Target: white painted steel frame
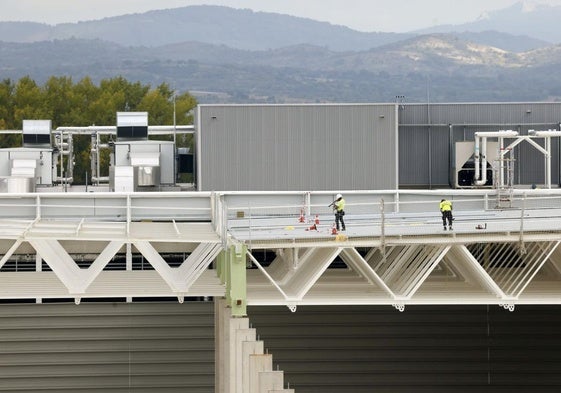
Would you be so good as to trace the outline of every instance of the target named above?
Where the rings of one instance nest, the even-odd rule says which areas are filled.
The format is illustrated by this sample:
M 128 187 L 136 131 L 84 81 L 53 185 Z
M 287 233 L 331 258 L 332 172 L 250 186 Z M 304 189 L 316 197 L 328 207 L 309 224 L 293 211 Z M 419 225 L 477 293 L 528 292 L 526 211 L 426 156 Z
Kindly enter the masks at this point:
M 406 304 L 498 304 L 510 309 L 516 304 L 561 304 L 561 281 L 559 257 L 556 253 L 561 236 L 561 193 L 557 190 L 515 190 L 513 209 L 492 209 L 489 201 L 495 199 L 494 191 L 471 190 L 421 191 L 400 191 L 344 192 L 347 202 L 347 235 L 340 240 L 331 234 L 332 215 L 326 207 L 333 193 L 314 192 L 296 195 L 292 193 L 276 193 L 277 204 L 263 203 L 269 196 L 257 197 L 258 193 L 226 193 L 222 201 L 227 207 L 223 222 L 227 223 L 231 238 L 248 244 L 251 262 L 257 269 L 248 270 L 248 305 L 286 305 L 294 309 L 299 305 L 366 304 L 392 304 L 401 311 Z M 486 266 L 471 253 L 467 247 L 474 244 L 491 245 L 500 250 L 496 258 L 520 259 L 518 267 L 511 264 Z M 456 219 L 453 232 L 443 232 L 437 206 L 442 195 L 454 201 Z M 258 258 L 261 252 L 276 253 L 276 258 L 269 265 Z M 346 268 L 327 268 L 337 257 L 345 264 Z M 319 257 L 318 248 L 326 248 L 325 256 Z M 303 223 L 300 212 L 305 212 Z
M 76 302 L 85 297 L 177 297 L 180 302 L 186 296 L 224 296 L 224 288 L 211 265 L 223 247 L 244 242 L 249 247 L 248 260 L 255 268 L 247 270 L 247 304 L 252 305 L 359 304 L 387 304 L 402 309 L 404 305 L 425 304 L 561 304 L 561 192 L 557 190 L 519 190 L 513 205 L 525 207 L 502 210 L 487 208 L 493 191 L 448 190 L 443 191 L 381 191 L 345 192 L 347 229 L 346 236 L 337 238 L 331 234 L 332 214 L 327 207 L 335 192 L 237 193 L 48 193 L 0 195 L 0 269 L 13 258 L 31 254 L 37 256 L 36 271 L 0 271 L 0 299 L 37 298 L 74 298 Z M 453 232 L 442 232 L 437 205 L 443 195 L 453 200 L 456 219 Z M 142 254 L 155 270 L 132 271 L 131 254 L 133 250 Z M 188 255 L 179 267 L 170 267 L 162 255 L 167 252 L 182 252 Z M 106 270 L 108 263 L 117 254 L 127 255 L 127 270 Z M 84 253 L 94 256 L 88 269 L 78 267 L 76 256 Z M 261 251 L 275 253 L 274 261 L 270 263 L 261 260 Z M 317 215 L 320 221 L 319 230 L 309 230 Z M 45 262 L 53 271 L 41 271 L 41 262 Z M 305 222 L 299 222 L 301 210 L 306 212 Z M 343 267 L 333 268 L 332 263 L 338 260 Z M 480 223 L 489 224 L 478 230 Z
M 4 267 L 9 260 L 32 253 L 37 255 L 36 271 L 3 270 L 0 274 L 0 298 L 9 299 L 74 298 L 78 304 L 83 297 L 177 297 L 180 302 L 187 296 L 222 296 L 225 288 L 210 266 L 222 248 L 221 240 L 213 225 L 210 193 L 136 193 L 132 194 L 106 193 L 39 193 L 35 194 L 0 194 L 0 243 L 3 248 L 0 268 Z M 140 253 L 155 270 L 132 270 L 132 250 Z M 179 267 L 170 267 L 161 254 L 170 253 L 182 253 L 187 256 Z M 104 269 L 117 254 L 126 255 L 126 270 Z M 85 255 L 94 260 L 88 268 L 81 268 L 76 258 Z M 46 263 L 52 271 L 42 271 L 42 262 Z

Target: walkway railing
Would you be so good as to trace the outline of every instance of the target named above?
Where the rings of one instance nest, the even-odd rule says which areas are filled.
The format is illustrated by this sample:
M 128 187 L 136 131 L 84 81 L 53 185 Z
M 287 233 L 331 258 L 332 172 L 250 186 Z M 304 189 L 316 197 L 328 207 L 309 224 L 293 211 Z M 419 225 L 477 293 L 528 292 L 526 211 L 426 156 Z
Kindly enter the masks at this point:
M 307 236 L 329 233 L 335 218 L 330 205 L 337 192 L 318 191 L 314 192 L 175 192 L 141 193 L 54 193 L 0 194 L 0 220 L 61 220 L 110 221 L 127 223 L 143 221 L 209 222 L 226 245 L 229 235 L 244 233 L 239 238 L 246 242 L 261 237 L 266 231 L 269 237 L 289 235 L 308 231 Z M 420 190 L 344 191 L 347 228 L 357 230 L 356 235 L 381 236 L 399 233 L 407 235 L 424 234 L 428 229 L 441 231 L 441 220 L 438 205 L 442 198 L 449 198 L 453 203 L 456 221 L 455 230 L 466 232 L 478 232 L 482 229 L 515 232 L 561 230 L 561 190 L 525 190 L 514 190 L 511 208 L 502 209 L 496 208 L 496 195 L 494 190 Z M 318 229 L 311 228 L 319 221 Z
M 344 191 L 347 229 L 346 233 L 350 236 L 382 237 L 386 235 L 413 235 L 441 234 L 443 226 L 438 204 L 443 197 L 453 202 L 455 220 L 454 233 L 513 232 L 520 233 L 520 240 L 524 231 L 561 231 L 561 190 L 515 190 L 510 208 L 500 208 L 496 206 L 496 195 L 494 190 L 401 190 L 397 191 Z M 334 215 L 330 205 L 336 192 L 315 192 L 239 193 L 222 193 L 219 201 L 222 205 L 220 222 L 238 239 L 249 244 L 256 240 L 277 238 L 292 239 L 325 236 L 333 233 Z

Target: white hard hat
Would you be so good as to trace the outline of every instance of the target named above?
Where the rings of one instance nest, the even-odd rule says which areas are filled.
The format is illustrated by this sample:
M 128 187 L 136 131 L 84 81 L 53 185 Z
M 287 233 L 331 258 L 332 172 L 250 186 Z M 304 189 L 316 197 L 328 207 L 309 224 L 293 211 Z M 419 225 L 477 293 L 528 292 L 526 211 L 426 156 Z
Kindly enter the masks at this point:
M 336 196 L 336 199 L 342 198 L 342 194 L 338 193 Z

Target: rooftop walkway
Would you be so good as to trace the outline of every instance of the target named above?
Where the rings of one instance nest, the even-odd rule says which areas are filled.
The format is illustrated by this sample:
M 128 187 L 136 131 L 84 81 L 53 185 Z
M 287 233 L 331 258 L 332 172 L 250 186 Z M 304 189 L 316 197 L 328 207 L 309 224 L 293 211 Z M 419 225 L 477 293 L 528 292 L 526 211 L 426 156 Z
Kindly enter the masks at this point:
M 402 311 L 407 304 L 499 304 L 511 310 L 516 304 L 559 304 L 561 300 L 561 190 L 515 190 L 509 201 L 497 200 L 494 190 L 440 190 L 358 191 L 346 192 L 346 232 L 333 233 L 333 214 L 329 205 L 337 192 L 167 192 L 157 193 L 55 192 L 0 195 L 0 299 L 31 299 L 74 298 L 77 303 L 83 298 L 125 298 L 162 297 L 223 296 L 235 285 L 243 285 L 242 298 L 247 305 L 286 305 L 294 310 L 298 305 L 365 304 L 389 304 Z M 245 255 L 244 283 L 225 280 L 219 265 L 221 252 L 232 249 Z M 438 203 L 444 196 L 454 203 L 454 230 L 443 231 Z

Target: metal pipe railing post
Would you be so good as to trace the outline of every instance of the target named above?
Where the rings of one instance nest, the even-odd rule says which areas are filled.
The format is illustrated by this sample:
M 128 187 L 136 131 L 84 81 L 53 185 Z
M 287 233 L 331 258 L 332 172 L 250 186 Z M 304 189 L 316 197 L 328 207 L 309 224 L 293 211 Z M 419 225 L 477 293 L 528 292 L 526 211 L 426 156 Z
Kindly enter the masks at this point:
M 219 200 L 220 200 L 221 212 L 221 220 L 220 218 L 221 224 L 221 229 L 220 234 L 222 239 L 221 239 L 223 247 L 226 251 L 227 247 L 227 239 L 228 217 L 228 208 L 225 200 L 225 196 L 224 195 L 220 195 Z
M 520 226 L 519 235 L 519 248 L 520 252 L 522 255 L 526 253 L 526 249 L 525 248 L 523 235 L 524 227 L 525 201 L 526 203 L 526 193 L 523 193 L 522 199 L 521 210 Z
M 41 218 L 41 212 L 42 214 L 41 207 L 41 199 L 39 195 L 37 195 L 36 198 L 36 220 L 40 220 Z
M 130 194 L 127 194 L 126 199 L 126 221 L 127 219 L 126 226 L 126 233 L 128 237 L 130 234 L 131 213 L 131 199 Z
M 383 259 L 385 262 L 386 257 L 385 242 L 385 223 L 384 200 L 385 199 L 381 198 L 380 206 L 381 214 L 381 224 L 380 243 Z

